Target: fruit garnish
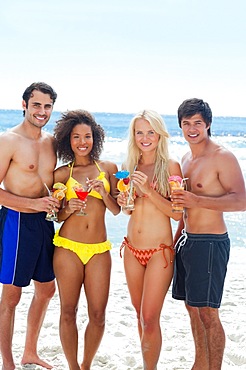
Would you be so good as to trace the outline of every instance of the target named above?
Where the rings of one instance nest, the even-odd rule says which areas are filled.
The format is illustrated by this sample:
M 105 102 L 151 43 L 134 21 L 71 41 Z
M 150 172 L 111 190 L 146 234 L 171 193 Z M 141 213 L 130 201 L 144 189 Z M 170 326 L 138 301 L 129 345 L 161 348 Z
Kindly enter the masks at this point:
M 63 190 L 58 189 L 53 192 L 53 197 L 59 200 L 61 200 L 65 197 L 65 193 L 64 190 Z
M 130 181 L 130 178 L 128 177 L 124 178 L 123 177 L 123 181 L 125 185 L 128 185 Z
M 130 173 L 128 172 L 130 171 L 122 170 L 120 171 L 119 171 L 115 174 L 113 175 L 118 179 L 123 179 L 128 177 Z
M 180 185 L 181 185 L 179 181 L 170 181 L 169 184 L 171 188 L 174 187 L 180 187 Z
M 83 185 L 79 183 L 75 183 L 73 187 L 74 190 L 81 189 L 83 189 Z
M 130 188 L 130 184 L 129 183 L 127 184 L 124 183 L 124 179 L 120 179 L 117 184 L 117 188 L 120 192 L 124 192 L 128 190 Z
M 169 177 L 168 180 L 169 183 L 173 181 L 175 182 L 179 182 L 181 185 L 182 179 L 179 175 L 173 175 Z
M 58 182 L 53 185 L 53 189 L 54 189 L 57 190 L 55 189 L 66 191 L 67 189 L 67 188 L 63 183 L 59 182 Z

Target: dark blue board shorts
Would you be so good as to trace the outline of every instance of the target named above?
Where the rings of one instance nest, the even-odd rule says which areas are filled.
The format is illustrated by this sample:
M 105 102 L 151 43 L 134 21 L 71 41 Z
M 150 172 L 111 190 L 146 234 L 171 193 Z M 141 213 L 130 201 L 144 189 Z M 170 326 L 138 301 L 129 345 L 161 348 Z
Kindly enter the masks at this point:
M 195 307 L 206 307 L 219 308 L 221 303 L 230 250 L 230 240 L 227 233 L 223 234 L 193 234 L 185 232 L 180 240 L 177 244 L 173 283 L 172 288 L 172 296 L 174 299 L 183 300 L 189 305 Z
M 12 284 L 20 287 L 24 287 L 30 284 L 31 279 L 41 282 L 48 282 L 54 280 L 53 263 L 54 244 L 53 246 L 54 227 L 53 222 L 45 221 L 45 212 L 35 213 L 25 213 L 19 212 L 2 207 L 0 210 L 0 282 L 4 284 Z

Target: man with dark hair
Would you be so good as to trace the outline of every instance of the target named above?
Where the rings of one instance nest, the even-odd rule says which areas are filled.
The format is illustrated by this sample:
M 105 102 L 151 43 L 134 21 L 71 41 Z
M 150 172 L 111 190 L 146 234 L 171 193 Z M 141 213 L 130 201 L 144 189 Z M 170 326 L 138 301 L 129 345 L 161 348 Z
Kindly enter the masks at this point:
M 49 85 L 40 82 L 32 84 L 24 92 L 22 105 L 24 112 L 24 118 L 23 122 L 0 135 L 0 156 L 1 160 L 0 173 L 0 202 L 1 206 L 0 213 L 0 281 L 3 285 L 0 306 L 0 346 L 4 370 L 14 370 L 15 366 L 12 351 L 12 341 L 14 326 L 15 309 L 21 298 L 22 287 L 28 286 L 33 278 L 35 290 L 28 314 L 26 339 L 23 357 L 21 361 L 22 365 L 33 363 L 49 369 L 53 367 L 40 359 L 37 353 L 37 342 L 48 304 L 55 291 L 53 267 L 53 247 L 54 224 L 45 220 L 46 213 L 52 209 L 59 210 L 59 200 L 48 196 L 46 186 L 51 188 L 53 184 L 53 174 L 56 164 L 56 154 L 52 135 L 42 130 L 50 118 L 57 95 Z
M 188 99 L 181 104 L 178 110 L 178 120 L 184 136 L 190 147 L 190 151 L 183 156 L 181 163 L 184 177 L 188 179 L 187 183 L 188 189 L 173 191 L 171 198 L 173 203 L 185 207 L 184 219 L 180 223 L 175 236 L 176 246 L 176 256 L 172 295 L 174 299 L 184 300 L 191 319 L 191 327 L 195 344 L 195 360 L 192 370 L 217 370 L 221 369 L 225 344 L 225 333 L 219 318 L 219 311 L 230 252 L 230 243 L 223 215 L 224 212 L 239 211 L 244 211 L 246 207 L 245 186 L 243 176 L 238 161 L 232 153 L 210 139 L 210 128 L 212 120 L 212 113 L 208 104 L 199 99 Z
M 53 106 L 55 102 L 57 97 L 57 93 L 54 91 L 52 87 L 43 82 L 34 82 L 28 87 L 26 89 L 23 94 L 22 98 L 25 103 L 26 108 L 28 108 L 28 104 L 29 100 L 33 95 L 33 91 L 38 91 L 44 94 L 48 94 L 53 102 Z M 25 108 L 23 111 L 23 116 L 25 116 Z
M 178 116 L 179 126 L 181 129 L 181 122 L 183 117 L 190 117 L 195 115 L 196 114 L 200 114 L 203 120 L 206 124 L 207 130 L 208 135 L 211 136 L 211 132 L 210 127 L 212 123 L 212 112 L 209 105 L 201 99 L 200 99 L 192 98 L 194 99 L 189 99 L 184 101 L 180 106 L 178 110 Z

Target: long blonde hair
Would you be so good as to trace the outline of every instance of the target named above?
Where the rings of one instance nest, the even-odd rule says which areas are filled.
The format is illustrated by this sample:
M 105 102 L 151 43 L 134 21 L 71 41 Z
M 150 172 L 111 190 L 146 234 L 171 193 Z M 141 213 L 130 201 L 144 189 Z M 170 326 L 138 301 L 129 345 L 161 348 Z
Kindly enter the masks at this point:
M 129 130 L 129 134 L 128 149 L 126 161 L 124 167 L 126 169 L 131 173 L 133 172 L 135 167 L 139 162 L 141 155 L 141 150 L 137 147 L 135 139 L 135 124 L 136 120 L 140 119 L 144 119 L 149 122 L 154 131 L 160 136 L 156 152 L 155 165 L 154 172 L 155 188 L 161 195 L 165 197 L 169 195 L 170 193 L 168 182 L 169 173 L 168 170 L 169 153 L 168 150 L 168 138 L 170 137 L 167 131 L 165 123 L 162 117 L 156 112 L 152 110 L 142 110 L 136 114 L 133 118 L 130 123 Z

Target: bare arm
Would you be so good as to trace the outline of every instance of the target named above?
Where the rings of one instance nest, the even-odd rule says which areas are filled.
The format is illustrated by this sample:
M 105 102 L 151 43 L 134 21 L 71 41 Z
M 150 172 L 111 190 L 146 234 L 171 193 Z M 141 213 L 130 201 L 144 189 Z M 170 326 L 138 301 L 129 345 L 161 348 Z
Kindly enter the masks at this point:
M 217 182 L 220 186 L 221 190 L 214 194 L 213 193 L 213 187 L 211 183 L 209 191 L 208 193 L 203 195 L 193 193 L 186 191 L 175 191 L 172 198 L 181 205 L 187 208 L 203 208 L 223 212 L 242 211 L 246 211 L 246 198 L 245 185 L 241 169 L 237 160 L 233 154 L 227 151 L 223 151 L 216 159 L 218 169 Z
M 72 201 L 67 202 L 65 197 L 60 203 L 61 206 L 57 214 L 58 218 L 58 222 L 62 222 L 68 219 L 73 213 L 78 211 L 82 206 L 83 208 L 83 202 L 76 198 L 70 200 Z M 66 184 L 67 180 L 68 180 L 70 168 L 69 170 L 68 166 L 65 165 L 58 168 L 54 171 L 54 183 L 59 182 Z
M 158 209 L 162 212 L 167 216 L 177 221 L 182 217 L 182 214 L 172 212 L 172 203 L 167 199 L 162 196 L 157 192 L 153 189 L 151 188 L 149 183 L 148 178 L 145 174 L 140 171 L 135 171 L 132 176 L 133 181 L 134 181 L 141 191 L 148 196 L 148 197 Z M 179 163 L 173 160 L 169 160 L 169 174 L 172 175 L 178 175 L 182 178 L 182 175 Z
M 21 153 L 18 152 L 18 144 L 17 137 L 14 133 L 0 134 L 0 154 L 1 158 L 0 175 L 0 182 L 2 186 L 0 189 L 0 204 L 8 208 L 25 212 L 35 211 L 38 212 L 44 211 L 49 212 L 51 205 L 56 209 L 58 204 L 56 199 L 46 196 L 47 192 L 43 184 L 41 182 L 41 190 L 40 185 L 36 179 L 37 177 L 28 175 L 21 166 L 23 161 L 21 161 Z M 28 180 L 30 176 L 30 181 L 34 182 L 36 186 L 31 186 Z M 18 157 L 19 162 L 15 161 L 15 157 Z M 5 187 L 5 180 L 7 185 Z
M 102 181 L 96 179 L 90 180 L 89 184 L 91 184 L 92 188 L 100 194 L 105 205 L 115 216 L 120 212 L 120 208 L 116 200 L 116 186 L 117 180 L 113 174 L 117 172 L 117 167 L 114 163 L 110 162 L 106 162 L 105 170 L 107 170 L 109 174 L 110 189 L 110 194 L 106 192 Z M 80 208 L 84 206 L 84 202 L 76 198 L 72 198 L 69 202 L 64 201 L 62 206 L 58 214 L 59 223 L 60 222 L 64 221 L 68 218 L 75 212 L 77 212 Z M 62 166 L 55 171 L 54 176 L 54 182 L 60 182 L 64 183 L 68 180 L 69 172 L 67 166 Z
M 114 175 L 118 170 L 117 166 L 114 163 L 110 162 L 106 162 L 106 166 L 109 174 L 110 189 L 110 193 L 107 193 L 104 188 L 103 183 L 96 180 L 95 180 L 93 188 L 100 193 L 103 199 L 103 201 L 106 207 L 110 211 L 115 215 L 119 214 L 120 210 L 120 208 L 118 204 L 116 199 L 117 197 L 117 181 L 118 181 Z
M 51 208 L 53 208 L 57 210 L 59 207 L 58 200 L 49 196 L 38 198 L 30 198 L 24 197 L 17 195 L 15 195 L 2 189 L 0 189 L 0 203 L 1 205 L 11 209 L 18 210 L 22 209 L 20 210 L 23 212 L 49 212 Z
M 181 235 L 182 230 L 185 228 L 184 221 L 183 217 L 182 217 L 179 222 L 178 225 L 177 229 L 175 233 L 173 241 L 173 245 L 177 245 L 176 244 Z

